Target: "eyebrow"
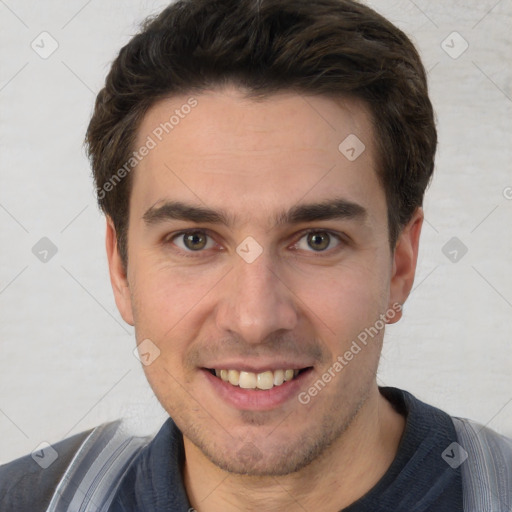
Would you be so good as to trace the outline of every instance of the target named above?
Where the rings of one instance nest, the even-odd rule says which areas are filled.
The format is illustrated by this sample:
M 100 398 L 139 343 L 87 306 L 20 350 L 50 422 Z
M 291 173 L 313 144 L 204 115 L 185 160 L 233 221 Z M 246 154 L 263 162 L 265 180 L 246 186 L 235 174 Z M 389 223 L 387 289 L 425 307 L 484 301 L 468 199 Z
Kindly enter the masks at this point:
M 367 210 L 361 205 L 341 198 L 314 203 L 297 205 L 287 211 L 279 212 L 274 218 L 274 224 L 278 225 L 295 224 L 323 220 L 351 220 L 364 221 L 368 215 Z M 184 203 L 179 201 L 167 201 L 159 206 L 151 206 L 142 217 L 147 227 L 171 220 L 181 220 L 202 223 L 221 224 L 231 228 L 234 224 L 234 217 L 223 210 L 216 210 Z

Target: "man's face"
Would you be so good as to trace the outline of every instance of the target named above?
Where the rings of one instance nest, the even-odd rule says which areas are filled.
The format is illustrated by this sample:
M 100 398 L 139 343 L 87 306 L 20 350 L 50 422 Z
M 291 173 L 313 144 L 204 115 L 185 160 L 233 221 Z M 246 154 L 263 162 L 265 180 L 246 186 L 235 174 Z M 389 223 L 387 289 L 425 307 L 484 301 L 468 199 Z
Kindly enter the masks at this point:
M 138 131 L 137 149 L 151 137 L 158 143 L 134 170 L 128 233 L 128 270 L 124 280 L 115 246 L 110 259 L 117 304 L 125 320 L 135 325 L 137 344 L 149 338 L 161 354 L 143 370 L 158 399 L 190 442 L 222 469 L 255 474 L 285 474 L 301 468 L 315 458 L 348 427 L 374 389 L 383 332 L 381 327 L 350 360 L 334 371 L 333 364 L 349 350 L 362 331 L 372 328 L 393 303 L 405 301 L 404 285 L 394 283 L 397 264 L 389 247 L 386 199 L 376 173 L 375 143 L 370 116 L 362 103 L 280 93 L 260 102 L 245 100 L 237 89 L 224 89 L 196 95 L 197 105 L 159 142 L 154 131 L 190 98 L 183 96 L 159 101 L 146 115 Z M 177 204 L 214 211 L 217 215 L 190 218 L 190 210 L 175 208 Z M 327 372 L 332 378 L 315 392 L 307 392 Z M 282 384 L 282 370 L 295 370 L 296 377 Z M 356 135 L 366 149 L 354 160 L 361 147 L 352 136 Z M 351 134 L 349 148 L 338 147 Z M 332 202 L 331 208 L 306 207 Z

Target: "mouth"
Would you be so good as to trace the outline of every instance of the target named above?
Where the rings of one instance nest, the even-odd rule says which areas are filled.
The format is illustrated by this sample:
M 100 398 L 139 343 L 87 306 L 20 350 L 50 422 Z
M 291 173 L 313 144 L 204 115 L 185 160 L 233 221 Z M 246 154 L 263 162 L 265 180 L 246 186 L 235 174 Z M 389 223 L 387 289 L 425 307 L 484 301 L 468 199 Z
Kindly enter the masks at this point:
M 213 376 L 234 387 L 250 390 L 257 390 L 266 391 L 283 386 L 287 383 L 296 379 L 305 372 L 312 370 L 312 366 L 300 369 L 288 369 L 266 370 L 258 373 L 235 369 L 216 369 L 204 368 Z
M 199 368 L 200 372 L 204 379 L 204 383 L 209 391 L 213 400 L 219 399 L 231 409 L 250 411 L 283 411 L 282 407 L 292 407 L 302 389 L 306 388 L 314 377 L 315 373 L 314 366 L 307 366 L 306 360 L 301 363 L 297 361 L 282 361 L 254 361 L 245 360 L 218 362 L 211 362 L 212 366 Z

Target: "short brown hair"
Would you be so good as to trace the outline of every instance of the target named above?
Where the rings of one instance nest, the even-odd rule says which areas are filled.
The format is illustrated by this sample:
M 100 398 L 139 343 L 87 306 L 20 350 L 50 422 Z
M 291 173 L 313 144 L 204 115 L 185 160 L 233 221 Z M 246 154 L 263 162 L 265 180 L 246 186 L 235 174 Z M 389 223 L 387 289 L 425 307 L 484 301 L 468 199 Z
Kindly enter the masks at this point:
M 390 243 L 393 250 L 399 234 L 417 207 L 422 205 L 424 193 L 433 171 L 437 137 L 432 106 L 428 96 L 426 73 L 415 47 L 404 33 L 375 11 L 353 0 L 180 0 L 170 5 L 157 16 L 146 20 L 141 29 L 119 53 L 113 63 L 104 87 L 98 94 L 86 137 L 87 152 L 91 161 L 100 207 L 113 221 L 117 234 L 120 254 L 126 269 L 127 261 L 127 235 L 131 174 L 112 183 L 115 173 L 130 159 L 138 128 L 145 113 L 157 100 L 176 94 L 191 94 L 231 83 L 247 90 L 249 96 L 260 97 L 284 90 L 334 97 L 352 96 L 364 100 L 372 113 L 378 148 L 377 165 L 379 178 L 386 194 Z

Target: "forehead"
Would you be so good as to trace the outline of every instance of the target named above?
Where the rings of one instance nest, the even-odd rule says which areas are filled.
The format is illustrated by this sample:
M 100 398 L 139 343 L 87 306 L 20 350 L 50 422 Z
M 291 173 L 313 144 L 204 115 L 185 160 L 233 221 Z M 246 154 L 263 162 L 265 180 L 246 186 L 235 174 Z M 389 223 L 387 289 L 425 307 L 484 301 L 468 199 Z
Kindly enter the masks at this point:
M 303 198 L 318 199 L 331 195 L 342 196 L 349 200 L 369 201 L 372 196 L 382 195 L 375 171 L 375 148 L 371 117 L 364 103 L 353 99 L 345 100 L 283 92 L 256 101 L 245 97 L 239 89 L 227 88 L 194 95 L 175 96 L 159 101 L 145 115 L 137 134 L 136 149 L 145 145 L 151 148 L 141 160 L 133 173 L 132 200 L 143 209 L 165 199 L 186 199 L 190 202 L 226 207 L 226 203 L 250 217 L 252 212 L 295 204 Z

